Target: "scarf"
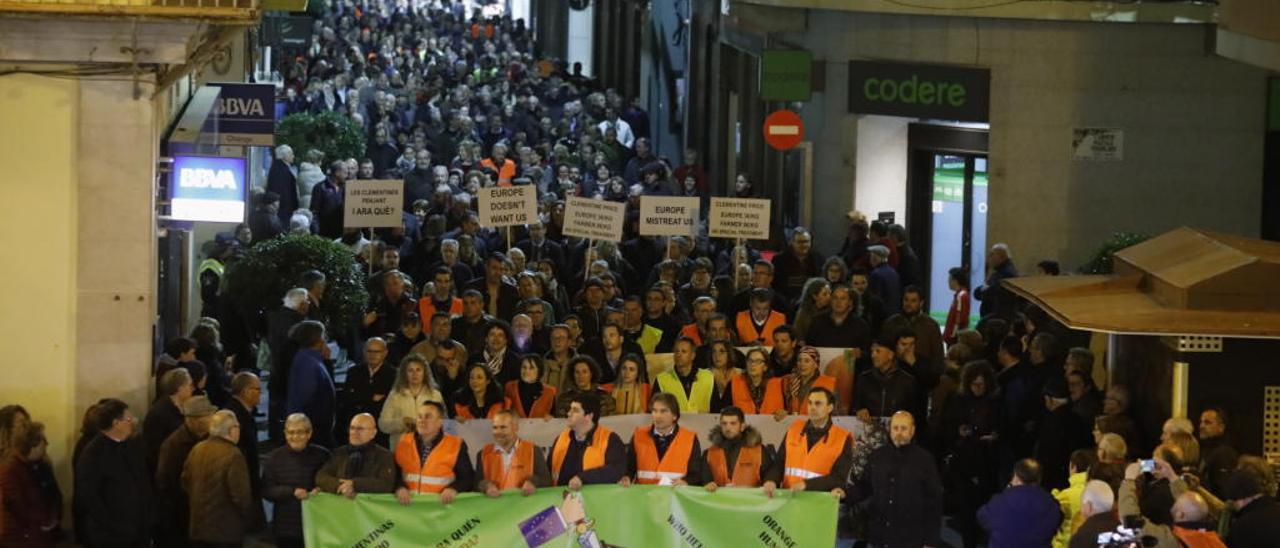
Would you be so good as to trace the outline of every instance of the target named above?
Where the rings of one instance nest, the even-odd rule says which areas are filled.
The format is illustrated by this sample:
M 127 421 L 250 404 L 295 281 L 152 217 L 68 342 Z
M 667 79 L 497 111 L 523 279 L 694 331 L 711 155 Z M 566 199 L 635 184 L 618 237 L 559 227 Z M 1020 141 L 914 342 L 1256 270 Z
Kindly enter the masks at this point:
M 485 363 L 485 367 L 491 372 L 492 376 L 497 377 L 501 370 L 503 365 L 503 359 L 505 352 L 497 353 L 491 355 L 487 349 L 484 353 L 488 359 Z
M 808 390 L 814 380 L 818 375 L 816 368 L 811 375 L 802 378 L 797 371 L 792 373 L 789 378 L 788 389 L 789 403 L 804 397 L 803 392 Z M 817 364 L 820 359 L 817 349 L 811 346 L 806 346 L 800 349 L 799 354 L 809 356 Z

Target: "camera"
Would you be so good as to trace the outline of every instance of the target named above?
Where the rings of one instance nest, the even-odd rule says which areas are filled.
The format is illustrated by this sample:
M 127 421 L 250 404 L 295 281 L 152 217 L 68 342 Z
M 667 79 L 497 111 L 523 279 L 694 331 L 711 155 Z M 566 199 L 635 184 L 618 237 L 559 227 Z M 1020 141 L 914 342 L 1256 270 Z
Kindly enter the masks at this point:
M 1144 473 L 1153 473 L 1155 470 L 1155 463 L 1154 459 L 1143 459 L 1139 461 L 1140 463 L 1141 471 Z
M 1099 548 L 1134 548 L 1155 546 L 1157 542 L 1155 538 L 1142 535 L 1144 520 L 1141 516 L 1125 516 L 1116 530 L 1099 534 L 1097 541 Z

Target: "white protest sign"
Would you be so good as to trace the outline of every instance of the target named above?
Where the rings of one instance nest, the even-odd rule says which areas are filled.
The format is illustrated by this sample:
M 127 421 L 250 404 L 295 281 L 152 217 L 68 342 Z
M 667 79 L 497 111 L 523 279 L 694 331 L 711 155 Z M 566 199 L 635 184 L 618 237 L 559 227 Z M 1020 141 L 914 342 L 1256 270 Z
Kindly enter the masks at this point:
M 529 224 L 537 221 L 537 187 L 530 185 L 483 188 L 478 193 L 478 212 L 479 222 L 482 227 L 500 227 Z
M 712 237 L 727 238 L 758 239 L 765 240 L 769 239 L 770 217 L 770 199 L 733 198 L 711 197 L 708 234 Z
M 623 226 L 625 218 L 625 203 L 570 196 L 566 201 L 563 231 L 565 235 L 588 239 L 620 242 L 622 238 Z
M 403 180 L 360 180 L 347 182 L 345 186 L 345 194 L 343 226 L 350 228 L 370 228 L 403 227 L 402 209 L 403 199 Z
M 639 234 L 646 236 L 695 236 L 700 205 L 698 197 L 682 197 L 640 196 L 640 215 Z

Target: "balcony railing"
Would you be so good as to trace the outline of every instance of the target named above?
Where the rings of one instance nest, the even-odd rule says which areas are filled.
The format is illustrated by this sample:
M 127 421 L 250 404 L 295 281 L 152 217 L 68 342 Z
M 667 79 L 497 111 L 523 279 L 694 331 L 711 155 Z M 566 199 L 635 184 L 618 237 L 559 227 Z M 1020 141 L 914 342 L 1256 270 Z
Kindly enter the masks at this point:
M 234 20 L 253 21 L 259 16 L 260 0 L 0 0 L 0 14 L 67 15 L 101 16 L 105 17 L 134 16 L 211 20 Z

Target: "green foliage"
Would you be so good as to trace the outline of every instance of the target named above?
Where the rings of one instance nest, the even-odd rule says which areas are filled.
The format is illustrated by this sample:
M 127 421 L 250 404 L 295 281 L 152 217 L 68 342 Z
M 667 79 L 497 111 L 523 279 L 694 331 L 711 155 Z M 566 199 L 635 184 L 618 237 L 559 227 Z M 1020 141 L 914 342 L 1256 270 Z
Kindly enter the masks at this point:
M 324 155 L 323 169 L 330 162 L 340 159 L 362 157 L 365 150 L 365 138 L 362 132 L 350 119 L 335 111 L 325 111 L 318 114 L 302 112 L 287 116 L 276 127 L 277 144 L 289 145 L 298 158 L 305 158 L 307 151 L 313 149 L 321 151 Z
M 1109 237 L 1094 254 L 1093 258 L 1081 268 L 1083 274 L 1114 274 L 1114 253 L 1147 240 L 1151 237 L 1144 233 L 1116 232 Z
M 358 268 L 348 247 L 318 236 L 287 234 L 274 239 L 257 243 L 242 257 L 228 265 L 223 289 L 224 295 L 231 299 L 242 312 L 252 317 L 258 312 L 278 309 L 286 292 L 297 285 L 304 272 L 314 269 L 324 273 L 327 279 L 326 289 L 322 303 L 323 316 L 329 319 L 329 326 L 335 330 L 357 326 L 368 298 L 362 270 Z

